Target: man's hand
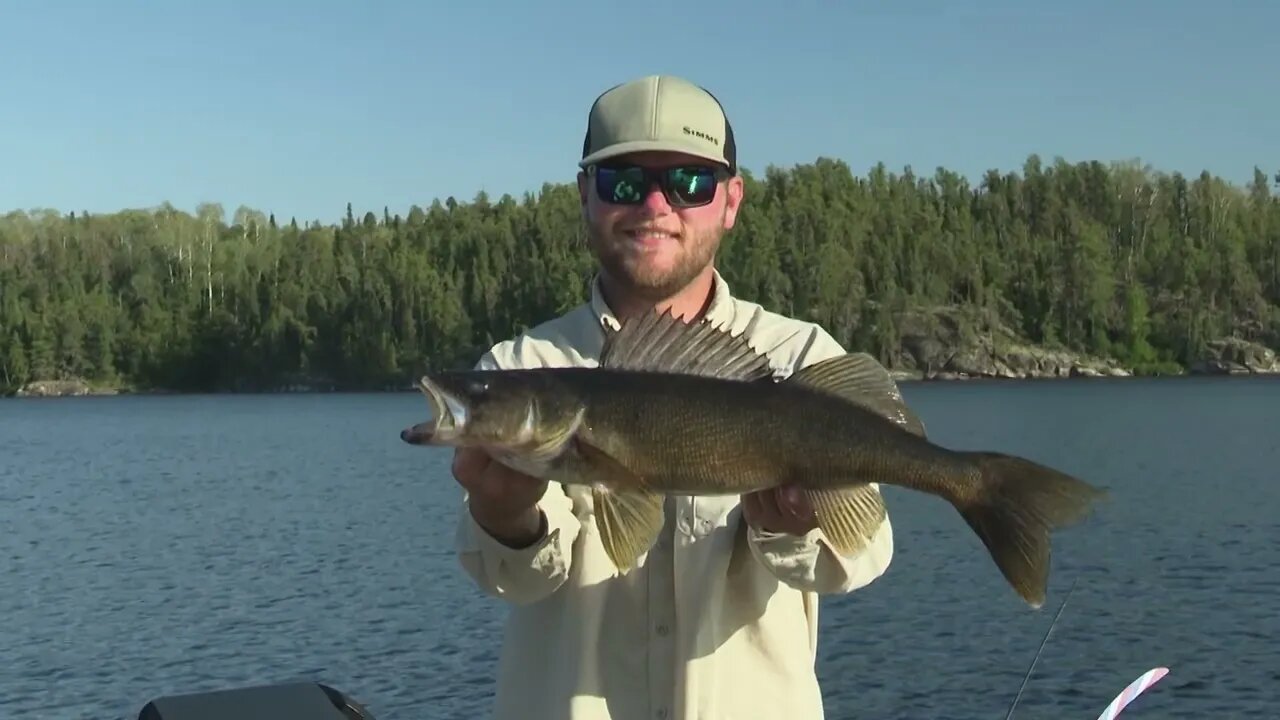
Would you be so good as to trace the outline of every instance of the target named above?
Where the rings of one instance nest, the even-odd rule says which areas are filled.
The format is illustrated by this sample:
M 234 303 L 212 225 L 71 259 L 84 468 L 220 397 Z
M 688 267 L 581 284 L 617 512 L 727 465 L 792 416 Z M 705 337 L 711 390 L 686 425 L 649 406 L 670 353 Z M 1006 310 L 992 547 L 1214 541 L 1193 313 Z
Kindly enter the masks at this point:
M 544 518 L 536 504 L 545 492 L 548 482 L 512 470 L 493 460 L 482 449 L 460 448 L 455 453 L 452 470 L 455 479 L 468 493 L 470 512 L 478 524 L 500 542 L 514 548 L 528 547 L 542 536 Z
M 811 504 L 803 491 L 795 487 L 780 487 L 743 495 L 741 499 L 743 516 L 746 521 L 755 528 L 771 532 L 802 536 L 817 527 L 817 518 Z

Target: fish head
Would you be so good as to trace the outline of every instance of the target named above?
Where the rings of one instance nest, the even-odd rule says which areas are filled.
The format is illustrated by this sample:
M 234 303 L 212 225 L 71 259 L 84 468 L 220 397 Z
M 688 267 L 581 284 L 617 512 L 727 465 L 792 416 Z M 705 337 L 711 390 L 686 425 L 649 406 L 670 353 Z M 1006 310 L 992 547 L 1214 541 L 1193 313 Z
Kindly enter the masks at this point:
M 432 418 L 402 432 L 402 439 L 409 444 L 481 447 L 492 450 L 517 452 L 525 449 L 542 447 L 556 439 L 563 440 L 581 418 L 581 406 L 577 399 L 557 385 L 552 378 L 534 371 L 471 370 L 443 372 L 424 376 L 416 383 L 428 400 Z

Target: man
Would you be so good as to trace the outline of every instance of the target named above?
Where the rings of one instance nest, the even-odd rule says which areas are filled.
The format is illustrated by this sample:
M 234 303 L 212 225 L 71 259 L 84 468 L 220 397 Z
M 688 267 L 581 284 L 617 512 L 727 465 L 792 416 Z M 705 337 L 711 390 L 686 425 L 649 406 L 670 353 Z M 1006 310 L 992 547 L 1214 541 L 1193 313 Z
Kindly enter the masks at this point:
M 823 710 L 815 672 L 818 594 L 850 592 L 871 582 L 886 570 L 894 547 L 888 519 L 859 557 L 841 558 L 826 544 L 811 508 L 799 495 L 771 491 L 738 497 L 671 498 L 666 505 L 667 522 L 657 544 L 628 575 L 616 575 L 596 533 L 588 489 L 536 481 L 490 461 L 482 452 L 459 451 L 452 472 L 466 492 L 457 538 L 461 564 L 482 590 L 512 604 L 498 674 L 495 718 L 643 720 L 821 718 Z M 650 76 L 613 87 L 591 105 L 578 181 L 589 246 L 600 265 L 587 303 L 494 347 L 478 362 L 481 369 L 596 365 L 606 323 L 617 329 L 619 317 L 666 308 L 687 319 L 704 317 L 748 337 L 751 344 L 768 355 L 776 375 L 785 376 L 806 365 L 845 352 L 829 334 L 816 325 L 781 316 L 733 296 L 713 264 L 722 235 L 733 227 L 743 196 L 732 129 L 718 101 L 704 90 L 674 76 Z

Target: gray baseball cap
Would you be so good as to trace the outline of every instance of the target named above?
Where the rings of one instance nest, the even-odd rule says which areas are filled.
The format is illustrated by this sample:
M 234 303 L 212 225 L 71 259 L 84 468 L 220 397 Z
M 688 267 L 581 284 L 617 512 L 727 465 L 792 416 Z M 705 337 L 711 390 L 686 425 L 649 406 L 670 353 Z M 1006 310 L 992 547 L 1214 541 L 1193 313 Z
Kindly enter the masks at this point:
M 727 166 L 732 173 L 737 173 L 736 150 L 732 128 L 721 104 L 710 92 L 684 79 L 669 75 L 650 75 L 612 87 L 597 98 L 591 107 L 580 166 L 584 168 L 622 154 L 643 151 L 671 151 L 685 153 Z

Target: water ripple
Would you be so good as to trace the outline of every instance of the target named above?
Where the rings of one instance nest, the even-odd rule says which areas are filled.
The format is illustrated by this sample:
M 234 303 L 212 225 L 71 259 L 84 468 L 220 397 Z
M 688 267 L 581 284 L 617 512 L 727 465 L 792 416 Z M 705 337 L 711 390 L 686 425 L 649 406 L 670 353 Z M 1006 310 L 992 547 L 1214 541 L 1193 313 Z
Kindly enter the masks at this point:
M 456 493 L 447 473 L 447 455 L 403 447 L 395 434 L 422 411 L 418 397 L 406 395 L 220 398 L 107 398 L 0 402 L 0 580 L 0 695 L 5 717 L 134 718 L 144 702 L 161 695 L 294 680 L 329 682 L 364 703 L 380 719 L 484 716 L 492 688 L 504 608 L 474 593 L 450 554 Z M 1013 595 L 962 520 L 946 504 L 888 488 L 898 547 L 889 574 L 860 593 L 823 600 L 819 666 L 830 717 L 1002 718 L 1068 586 L 1079 582 L 1020 702 L 1018 719 L 1094 717 L 1121 688 L 1151 666 L 1168 665 L 1174 672 L 1130 711 L 1145 718 L 1268 717 L 1280 676 L 1274 638 L 1280 635 L 1280 486 L 1271 480 L 1280 458 L 1274 436 L 1275 383 L 1126 383 L 933 384 L 905 387 L 936 441 L 954 447 L 983 447 L 1021 453 L 1076 472 L 1110 488 L 1113 496 L 1097 517 L 1061 535 L 1055 546 L 1053 583 L 1045 610 L 1032 613 Z

